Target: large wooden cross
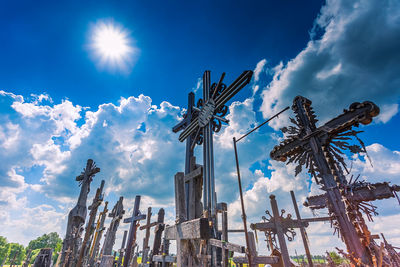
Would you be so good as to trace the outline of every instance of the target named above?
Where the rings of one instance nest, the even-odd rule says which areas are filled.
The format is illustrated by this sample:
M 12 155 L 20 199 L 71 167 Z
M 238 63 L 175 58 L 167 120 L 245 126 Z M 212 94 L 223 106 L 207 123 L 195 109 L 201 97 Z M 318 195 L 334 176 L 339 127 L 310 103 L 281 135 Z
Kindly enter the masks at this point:
M 160 253 L 160 249 L 162 240 L 162 234 L 165 228 L 164 220 L 165 212 L 163 208 L 160 208 L 158 214 L 157 219 L 157 223 L 155 226 L 155 234 L 153 242 L 152 255 L 157 255 Z
M 146 230 L 145 237 L 143 241 L 142 256 L 142 263 L 138 266 L 152 266 L 152 255 L 158 255 L 160 250 L 162 233 L 164 229 L 164 218 L 165 212 L 163 208 L 160 209 L 158 213 L 157 221 L 151 223 L 151 208 L 149 206 L 147 216 L 147 221 L 146 225 L 140 226 L 139 230 Z M 155 235 L 153 243 L 153 249 L 150 254 L 149 240 L 150 236 L 150 229 L 155 226 Z M 147 262 L 150 261 L 150 264 Z
M 123 206 L 123 197 L 121 196 L 118 201 L 113 208 L 109 215 L 112 219 L 106 233 L 101 253 L 102 257 L 104 255 L 111 255 L 112 251 L 115 241 L 116 232 L 119 226 L 120 221 L 122 218 L 125 212 Z
M 379 109 L 373 102 L 356 103 L 352 104 L 348 110 L 344 110 L 344 113 L 326 123 L 322 126 L 316 127 L 316 117 L 311 107 L 311 101 L 298 95 L 294 100 L 292 108 L 296 116 L 296 120 L 292 119 L 292 121 L 296 126 L 283 129 L 290 134 L 281 144 L 275 147 L 270 154 L 271 158 L 277 160 L 285 162 L 289 157 L 289 162 L 299 163 L 296 169 L 296 175 L 300 172 L 303 164 L 309 168 L 309 172 L 314 176 L 317 182 L 323 184 L 322 189 L 326 191 L 326 195 L 329 209 L 344 240 L 350 254 L 356 259 L 360 259 L 365 264 L 372 265 L 372 258 L 366 246 L 362 244 L 360 236 L 350 217 L 351 212 L 346 205 L 339 187 L 347 182 L 339 162 L 345 168 L 343 156 L 341 156 L 342 150 L 347 149 L 353 152 L 360 152 L 364 151 L 357 146 L 351 145 L 346 142 L 350 136 L 354 136 L 358 132 L 352 131 L 352 126 L 358 126 L 359 123 L 366 124 L 370 123 L 373 117 L 379 114 Z
M 135 198 L 134 208 L 132 212 L 132 217 L 124 219 L 124 223 L 130 223 L 130 227 L 128 237 L 128 239 L 125 251 L 124 267 L 128 267 L 132 256 L 132 249 L 135 243 L 136 239 L 137 225 L 140 220 L 146 219 L 146 215 L 145 214 L 141 214 L 139 209 L 141 196 L 137 195 Z

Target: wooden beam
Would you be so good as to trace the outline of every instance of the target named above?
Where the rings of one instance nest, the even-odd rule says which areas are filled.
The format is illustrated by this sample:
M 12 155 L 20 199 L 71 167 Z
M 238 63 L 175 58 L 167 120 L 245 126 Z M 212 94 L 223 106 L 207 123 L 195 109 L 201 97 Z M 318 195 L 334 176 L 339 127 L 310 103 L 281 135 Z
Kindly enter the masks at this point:
M 203 167 L 201 166 L 199 167 L 197 167 L 197 168 L 186 175 L 185 174 L 184 179 L 185 183 L 186 183 L 193 180 L 194 179 L 198 177 L 202 177 L 203 173 Z
M 277 256 L 255 256 L 257 257 L 253 257 L 253 264 L 277 264 L 279 261 L 279 257 Z M 247 264 L 248 262 L 248 261 L 247 257 L 233 257 L 233 262 L 236 264 Z
M 199 218 L 193 220 L 184 222 L 173 226 L 166 227 L 164 235 L 166 239 L 170 240 L 185 239 L 206 239 L 210 238 L 210 230 L 209 223 L 207 218 Z
M 245 247 L 243 246 L 231 243 L 216 239 L 209 239 L 208 244 L 212 246 L 218 247 L 224 249 L 226 249 L 230 251 L 241 253 L 245 253 Z
M 154 255 L 152 260 L 154 261 L 152 262 L 160 262 L 175 263 L 176 261 L 176 256 L 164 255 Z

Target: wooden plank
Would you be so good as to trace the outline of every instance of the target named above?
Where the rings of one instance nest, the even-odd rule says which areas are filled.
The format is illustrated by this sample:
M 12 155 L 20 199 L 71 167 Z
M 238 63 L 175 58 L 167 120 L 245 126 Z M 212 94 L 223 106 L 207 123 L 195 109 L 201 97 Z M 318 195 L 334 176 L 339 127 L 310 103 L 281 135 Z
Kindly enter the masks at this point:
M 176 261 L 176 256 L 166 255 L 154 255 L 153 258 L 153 262 L 162 262 L 175 263 Z
M 288 220 L 282 221 L 280 225 L 281 225 L 282 228 L 293 228 L 308 227 L 309 225 L 308 221 L 304 220 L 304 219 L 300 221 L 295 219 L 296 220 Z M 276 226 L 274 222 L 261 222 L 263 223 L 259 223 L 251 224 L 251 229 L 256 229 L 261 231 L 272 230 L 276 228 Z
M 184 174 L 183 172 L 177 172 L 175 176 L 175 194 L 176 214 L 176 220 L 178 223 L 182 222 L 186 220 L 186 210 L 185 195 Z
M 201 177 L 203 174 L 203 167 L 201 166 L 192 171 L 188 174 L 184 176 L 184 179 L 185 183 L 186 183 L 193 180 L 194 179 L 198 177 Z
M 170 240 L 185 239 L 206 239 L 210 238 L 210 230 L 209 223 L 207 218 L 199 218 L 189 221 L 185 222 L 172 226 L 166 227 L 164 235 L 166 239 Z
M 253 258 L 253 264 L 277 264 L 279 261 L 279 257 L 275 256 L 257 256 Z M 247 264 L 248 262 L 248 261 L 247 257 L 233 257 L 233 262 L 236 264 Z
M 244 232 L 244 229 L 228 229 L 228 232 L 235 233 L 240 233 Z
M 216 239 L 209 239 L 209 245 L 217 247 L 231 251 L 241 253 L 245 253 L 245 247 L 243 246 L 231 243 Z

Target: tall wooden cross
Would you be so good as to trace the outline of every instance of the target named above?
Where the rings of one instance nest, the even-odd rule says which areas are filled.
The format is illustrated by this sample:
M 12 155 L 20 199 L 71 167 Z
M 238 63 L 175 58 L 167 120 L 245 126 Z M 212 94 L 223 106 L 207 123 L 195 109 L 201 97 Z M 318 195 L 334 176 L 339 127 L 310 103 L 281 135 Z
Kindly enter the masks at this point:
M 123 238 L 122 242 L 121 247 L 119 250 L 119 255 L 117 263 L 117 267 L 120 267 L 121 266 L 124 255 L 125 249 L 125 245 L 128 232 L 129 231 L 124 231 Z
M 90 185 L 96 173 L 100 172 L 100 168 L 98 168 L 92 159 L 88 159 L 87 162 L 86 167 L 81 174 L 76 177 L 76 181 L 80 183 L 81 188 L 78 200 L 76 206 L 69 212 L 66 233 L 65 237 L 63 241 L 63 246 L 61 252 L 61 264 L 63 266 L 66 254 L 66 250 L 70 248 L 75 252 L 77 252 L 76 248 L 78 247 L 78 240 L 80 237 L 79 233 L 81 228 L 85 221 L 87 213 L 87 209 L 86 204 L 87 200 L 87 196 L 90 190 Z M 75 257 L 69 257 L 70 262 Z M 66 264 L 69 265 L 69 262 Z
M 289 135 L 281 144 L 275 147 L 270 154 L 271 158 L 277 160 L 285 162 L 289 157 L 289 162 L 299 163 L 296 169 L 296 174 L 300 173 L 303 165 L 309 168 L 309 172 L 314 176 L 317 182 L 323 184 L 322 189 L 326 191 L 329 211 L 334 218 L 336 227 L 338 228 L 345 242 L 347 249 L 354 259 L 359 259 L 365 264 L 372 265 L 372 258 L 367 248 L 361 241 L 362 237 L 350 217 L 353 212 L 349 209 L 350 207 L 344 201 L 340 188 L 342 185 L 347 183 L 346 179 L 342 171 L 342 167 L 346 168 L 342 154 L 342 150 L 348 149 L 352 152 L 362 152 L 365 150 L 355 145 L 351 145 L 345 141 L 358 134 L 351 128 L 360 124 L 367 124 L 371 122 L 373 117 L 379 115 L 379 109 L 373 102 L 356 103 L 352 104 L 348 110 L 344 110 L 344 113 L 317 128 L 316 125 L 317 120 L 311 107 L 311 101 L 298 95 L 294 100 L 292 108 L 296 116 L 296 120 L 292 120 L 296 127 L 283 128 Z
M 119 226 L 120 221 L 122 218 L 125 212 L 123 206 L 123 197 L 121 196 L 118 201 L 113 208 L 109 215 L 112 219 L 106 233 L 105 238 L 102 249 L 101 256 L 106 255 L 110 255 L 112 254 L 112 250 L 115 242 L 116 232 Z
M 94 236 L 92 245 L 90 250 L 89 259 L 89 265 L 90 267 L 94 266 L 95 262 L 97 259 L 99 250 L 100 242 L 103 233 L 105 229 L 104 224 L 107 215 L 108 209 L 108 201 L 106 201 L 105 204 L 104 208 L 102 212 L 100 212 L 99 217 L 97 222 Z
M 132 217 L 124 219 L 124 223 L 130 223 L 130 227 L 128 237 L 128 239 L 125 251 L 125 257 L 123 267 L 128 267 L 129 264 L 132 256 L 132 249 L 135 243 L 136 239 L 137 225 L 140 220 L 146 219 L 146 215 L 145 214 L 141 214 L 139 209 L 141 196 L 137 195 L 135 199 L 134 207 L 132 213 Z
M 152 255 L 157 255 L 160 253 L 160 249 L 162 240 L 162 234 L 164 230 L 165 226 L 164 221 L 165 212 L 163 208 L 160 208 L 158 214 L 157 220 L 157 224 L 155 230 L 155 234 L 153 242 Z
M 145 236 L 143 240 L 142 253 L 142 265 L 140 266 L 144 266 L 144 264 L 147 264 L 149 254 L 150 250 L 149 244 L 150 232 L 150 228 L 156 225 L 154 224 L 152 225 L 151 221 L 152 211 L 151 213 L 152 209 L 151 207 L 148 207 L 148 209 L 146 217 L 146 224 L 139 227 L 140 230 L 144 230 L 145 228 Z

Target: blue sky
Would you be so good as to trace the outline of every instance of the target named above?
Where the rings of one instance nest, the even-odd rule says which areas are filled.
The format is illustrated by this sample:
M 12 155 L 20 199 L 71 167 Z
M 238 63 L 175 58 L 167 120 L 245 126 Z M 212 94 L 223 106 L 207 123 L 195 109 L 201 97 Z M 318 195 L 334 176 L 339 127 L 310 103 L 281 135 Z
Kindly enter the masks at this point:
M 222 72 L 227 72 L 225 82 L 230 83 L 244 70 L 254 70 L 252 82 L 228 103 L 230 124 L 215 135 L 215 155 L 218 199 L 229 203 L 230 225 L 240 227 L 240 213 L 231 140 L 233 136 L 237 137 L 290 104 L 295 96 L 301 94 L 311 99 L 321 123 L 339 114 L 353 102 L 373 101 L 381 107 L 381 114 L 371 125 L 359 127 L 366 132 L 359 135 L 365 142 L 373 162 L 373 167 L 361 156 L 352 157 L 352 172 L 370 181 L 389 181 L 399 183 L 400 162 L 399 141 L 396 133 L 399 129 L 400 63 L 400 34 L 399 3 L 392 1 L 359 0 L 355 1 L 210 1 L 196 2 L 94 1 L 3 2 L 0 11 L 0 154 L 0 219 L 3 223 L 0 233 L 12 241 L 27 244 L 31 239 L 50 231 L 56 231 L 64 237 L 66 217 L 80 191 L 73 177 L 79 174 L 88 158 L 93 158 L 101 169 L 93 183 L 89 199 L 102 179 L 106 179 L 106 198 L 113 206 L 121 194 L 125 197 L 125 208 L 131 209 L 135 194 L 143 195 L 143 210 L 151 204 L 155 214 L 160 207 L 166 208 L 169 223 L 174 221 L 173 192 L 173 174 L 183 169 L 184 147 L 170 129 L 181 119 L 189 91 L 196 91 L 196 99 L 201 96 L 199 79 L 207 68 L 212 71 L 212 81 L 217 80 Z M 279 128 L 289 124 L 287 113 L 255 133 L 239 146 L 246 201 L 250 221 L 258 221 L 269 206 L 267 194 L 276 194 L 281 207 L 290 210 L 289 190 L 295 190 L 300 204 L 308 194 L 319 192 L 313 183 L 310 189 L 306 172 L 294 178 L 294 167 L 269 160 L 269 150 L 280 141 Z M 126 33 L 135 52 L 128 58 L 133 63 L 122 69 L 99 65 L 91 49 L 93 31 L 99 23 L 114 24 Z M 400 233 L 386 230 L 400 219 L 400 210 L 394 199 L 381 201 L 378 205 L 381 216 L 370 226 L 375 234 L 383 230 L 393 243 L 400 243 Z M 331 229 L 322 223 L 309 230 L 310 240 L 315 243 L 314 251 L 319 254 L 335 246 L 344 246 L 331 235 Z M 288 247 L 303 253 L 298 239 Z M 304 216 L 312 216 L 308 209 L 301 207 Z M 199 147 L 196 152 L 200 163 L 202 154 Z M 260 244 L 261 251 L 265 250 L 265 244 Z

